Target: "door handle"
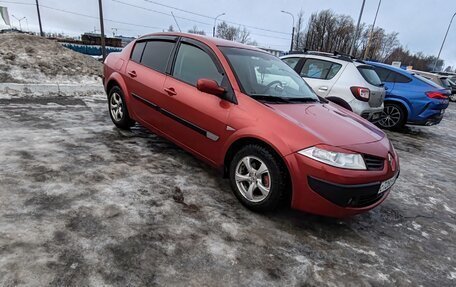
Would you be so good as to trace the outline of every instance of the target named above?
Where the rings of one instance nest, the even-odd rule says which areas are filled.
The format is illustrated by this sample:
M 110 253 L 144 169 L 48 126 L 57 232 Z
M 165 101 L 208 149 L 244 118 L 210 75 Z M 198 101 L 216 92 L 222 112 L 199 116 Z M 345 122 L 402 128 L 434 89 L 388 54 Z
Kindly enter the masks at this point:
M 136 77 L 137 77 L 137 75 L 135 71 L 134 70 L 132 71 L 128 71 L 128 75 L 133 78 Z
M 320 87 L 319 86 L 319 90 L 323 91 L 327 91 L 328 89 L 328 87 L 324 86 Z
M 173 96 L 177 94 L 177 93 L 174 88 L 170 87 L 171 88 L 164 88 L 164 90 L 168 95 Z

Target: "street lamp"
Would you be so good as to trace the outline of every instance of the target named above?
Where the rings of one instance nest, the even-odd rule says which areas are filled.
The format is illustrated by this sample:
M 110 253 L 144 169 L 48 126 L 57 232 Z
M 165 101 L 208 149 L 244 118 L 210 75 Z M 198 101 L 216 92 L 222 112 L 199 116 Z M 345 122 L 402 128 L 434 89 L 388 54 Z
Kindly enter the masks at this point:
M 441 46 L 437 57 L 434 64 L 433 71 L 435 71 L 437 64 L 438 61 L 442 50 L 447 37 L 449 31 L 453 20 L 456 15 L 456 12 L 455 12 L 452 17 L 449 24 L 445 35 Z
M 365 0 L 363 0 L 359 16 L 355 33 L 352 43 L 349 55 L 352 56 L 354 51 L 355 44 L 357 40 L 359 31 L 360 23 L 362 16 L 364 8 L 365 2 Z
M 11 16 L 16 19 L 19 23 L 20 29 L 22 31 L 21 21 L 22 21 L 27 18 L 25 17 L 23 17 L 19 19 L 20 18 L 18 18 L 14 15 Z
M 219 17 L 226 15 L 226 13 L 222 13 L 218 15 L 214 18 L 213 33 L 213 37 L 215 37 L 216 29 L 216 22 Z
M 295 30 L 295 22 L 294 15 L 292 13 L 282 10 L 281 11 L 281 12 L 289 15 L 292 17 L 293 24 L 292 29 L 291 42 L 290 49 L 290 53 L 293 49 L 293 46 Z M 297 44 L 298 46 L 298 43 Z
M 382 0 L 379 0 L 378 6 L 377 9 L 375 16 L 370 33 L 366 47 L 365 53 L 363 58 L 366 59 L 368 54 L 369 48 L 370 50 L 370 46 L 371 38 L 372 38 L 375 26 L 378 14 L 381 4 Z

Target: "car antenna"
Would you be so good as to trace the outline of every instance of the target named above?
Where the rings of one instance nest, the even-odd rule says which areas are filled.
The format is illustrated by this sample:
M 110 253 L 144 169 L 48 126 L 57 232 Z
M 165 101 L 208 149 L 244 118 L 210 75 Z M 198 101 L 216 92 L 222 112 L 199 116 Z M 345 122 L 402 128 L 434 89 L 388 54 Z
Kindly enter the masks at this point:
M 174 15 L 172 11 L 171 10 L 171 15 L 172 15 L 177 26 L 179 30 L 179 32 L 182 32 L 180 27 L 175 16 Z

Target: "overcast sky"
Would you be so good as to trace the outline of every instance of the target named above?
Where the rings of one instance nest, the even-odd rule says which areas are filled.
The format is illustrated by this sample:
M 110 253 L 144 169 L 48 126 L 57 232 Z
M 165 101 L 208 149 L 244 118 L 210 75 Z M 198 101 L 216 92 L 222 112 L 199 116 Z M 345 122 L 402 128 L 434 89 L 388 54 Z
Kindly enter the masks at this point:
M 311 13 L 330 8 L 337 13 L 349 15 L 357 20 L 362 0 L 307 0 L 303 1 L 291 0 L 193 0 L 189 1 L 169 0 L 104 0 L 104 18 L 140 26 L 127 25 L 123 23 L 105 22 L 105 33 L 111 35 L 117 28 L 117 34 L 136 36 L 165 29 L 170 25 L 176 26 L 170 12 L 174 13 L 183 32 L 195 26 L 203 30 L 209 35 L 212 33 L 213 19 L 154 4 L 159 3 L 212 17 L 224 12 L 227 14 L 219 18 L 244 25 L 250 30 L 252 39 L 257 41 L 261 46 L 284 50 L 289 50 L 292 21 L 291 16 L 279 12 L 286 10 L 296 15 L 302 8 L 305 14 L 304 20 L 306 24 Z M 456 0 L 383 0 L 376 24 L 388 32 L 397 31 L 402 44 L 414 52 L 422 51 L 426 54 L 437 55 L 451 17 L 456 11 Z M 43 28 L 46 32 L 63 32 L 73 36 L 99 29 L 97 0 L 40 0 Z M 11 14 L 18 18 L 27 17 L 29 30 L 38 31 L 38 24 L 35 5 L 6 3 L 10 2 L 34 4 L 35 0 L 14 0 L 0 1 L 0 6 L 7 6 L 13 26 L 19 26 L 18 22 Z M 441 55 L 447 65 L 456 66 L 456 19 L 449 33 Z M 378 4 L 378 0 L 366 0 L 362 21 L 371 24 Z M 94 18 L 62 12 L 57 9 L 88 15 Z M 28 28 L 24 19 L 22 23 L 23 29 Z M 137 6 L 133 7 L 125 4 Z

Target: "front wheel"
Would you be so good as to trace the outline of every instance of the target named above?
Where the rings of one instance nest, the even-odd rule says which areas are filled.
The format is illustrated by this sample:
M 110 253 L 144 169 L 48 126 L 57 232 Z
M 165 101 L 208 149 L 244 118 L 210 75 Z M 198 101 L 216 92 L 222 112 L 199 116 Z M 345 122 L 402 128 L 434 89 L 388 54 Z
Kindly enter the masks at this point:
M 449 97 L 450 101 L 456 102 L 456 94 L 451 94 Z
M 403 128 L 406 123 L 407 117 L 406 112 L 403 107 L 397 104 L 393 103 L 385 103 L 384 111 L 385 117 L 378 122 L 378 125 L 383 128 L 393 130 L 398 130 L 402 128 Z
M 268 149 L 258 145 L 247 145 L 236 154 L 230 164 L 230 182 L 235 195 L 243 205 L 252 210 L 262 212 L 271 211 L 277 208 L 284 198 L 287 190 L 287 174 L 286 169 L 277 157 Z
M 122 90 L 119 87 L 115 86 L 109 91 L 108 101 L 110 116 L 114 124 L 119 128 L 124 129 L 128 129 L 136 123 L 130 118 Z

